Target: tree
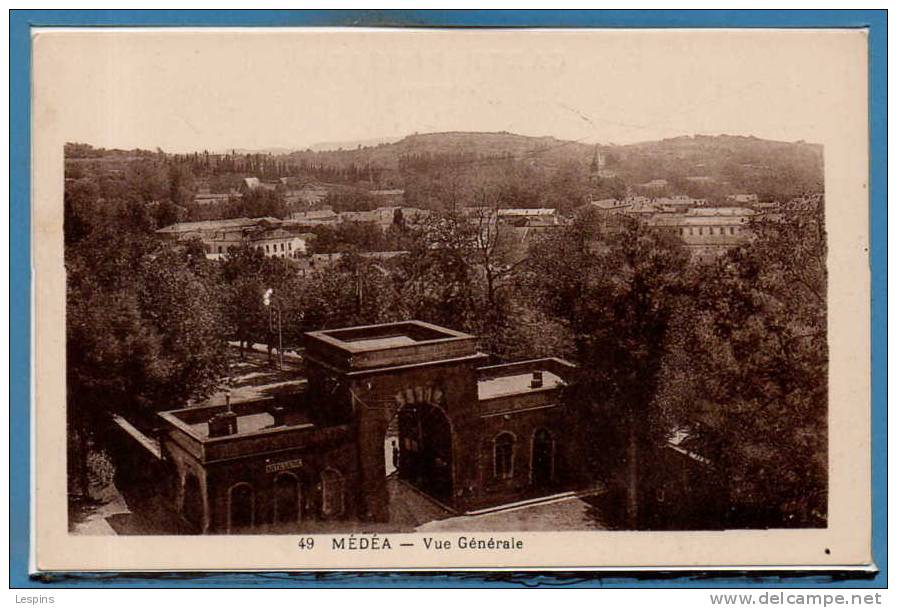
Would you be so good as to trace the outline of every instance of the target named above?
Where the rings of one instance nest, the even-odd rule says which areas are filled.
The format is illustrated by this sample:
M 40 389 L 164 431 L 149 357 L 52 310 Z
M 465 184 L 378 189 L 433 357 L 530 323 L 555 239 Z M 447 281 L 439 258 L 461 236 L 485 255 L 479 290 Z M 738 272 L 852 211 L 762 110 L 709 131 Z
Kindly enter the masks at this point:
M 719 488 L 730 504 L 729 526 L 768 527 L 825 525 L 827 506 L 827 409 L 826 248 L 820 198 L 811 203 L 812 212 L 787 209 L 780 220 L 756 223 L 757 239 L 749 246 L 728 255 L 708 271 L 689 306 L 684 306 L 676 318 L 674 336 L 664 357 L 661 388 L 656 401 L 674 424 L 691 432 L 695 446 L 712 460 L 726 484 Z
M 221 265 L 221 287 L 223 292 L 225 331 L 229 338 L 239 341 L 241 359 L 245 354 L 245 348 L 256 342 L 268 344 L 269 358 L 275 341 L 272 333 L 271 310 L 263 304 L 263 295 L 269 288 L 275 291 L 278 304 L 282 304 L 289 293 L 295 290 L 295 273 L 289 260 L 284 258 L 268 258 L 259 250 L 244 243 L 229 250 Z M 280 323 L 285 327 L 291 327 L 286 317 Z
M 205 260 L 195 260 L 182 251 L 169 250 L 150 238 L 112 226 L 100 226 L 66 251 L 67 288 L 66 311 L 67 390 L 66 414 L 69 428 L 73 495 L 85 491 L 87 447 L 98 427 L 112 413 L 123 414 L 139 424 L 150 422 L 154 411 L 183 406 L 187 401 L 208 395 L 226 371 L 226 357 L 216 296 L 204 268 Z
M 472 237 L 470 227 L 461 215 L 448 213 L 430 215 L 412 236 L 408 255 L 402 257 L 395 272 L 393 285 L 397 294 L 396 303 L 397 310 L 405 318 L 419 319 L 463 330 L 470 330 L 478 311 L 478 282 L 472 260 Z
M 288 215 L 289 211 L 280 192 L 261 188 L 245 190 L 241 198 L 231 200 L 226 211 L 228 217 L 247 217 L 251 218 L 264 217 L 284 218 Z
M 530 254 L 526 284 L 542 298 L 545 312 L 566 322 L 570 326 L 579 369 L 573 393 L 574 400 L 587 404 L 596 451 L 590 455 L 594 466 L 604 469 L 625 485 L 628 525 L 639 526 L 640 454 L 654 446 L 663 430 L 660 414 L 654 406 L 660 363 L 671 316 L 684 288 L 682 270 L 687 264 L 688 256 L 678 239 L 651 229 L 639 221 L 623 217 L 606 218 L 592 210 L 579 215 L 574 223 L 540 242 Z M 613 458 L 612 454 L 625 454 L 621 459 Z

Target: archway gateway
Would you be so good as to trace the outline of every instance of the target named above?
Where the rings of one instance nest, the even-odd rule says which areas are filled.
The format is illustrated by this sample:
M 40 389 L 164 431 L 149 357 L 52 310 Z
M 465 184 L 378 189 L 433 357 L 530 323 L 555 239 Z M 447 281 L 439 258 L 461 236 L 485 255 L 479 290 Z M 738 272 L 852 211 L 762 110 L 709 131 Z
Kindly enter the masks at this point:
M 423 402 L 405 405 L 396 413 L 397 429 L 397 444 L 396 473 L 399 479 L 413 486 L 422 492 L 442 502 L 451 501 L 453 484 L 452 468 L 453 464 L 452 439 L 452 429 L 448 418 L 442 409 L 432 404 Z

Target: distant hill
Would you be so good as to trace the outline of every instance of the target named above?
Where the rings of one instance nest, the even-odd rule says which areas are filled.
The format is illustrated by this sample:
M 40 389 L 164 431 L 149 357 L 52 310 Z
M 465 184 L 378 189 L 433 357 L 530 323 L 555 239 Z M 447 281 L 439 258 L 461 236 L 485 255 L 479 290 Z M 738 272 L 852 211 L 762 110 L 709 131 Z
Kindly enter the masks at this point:
M 274 148 L 263 153 L 230 152 L 211 165 L 203 154 L 173 155 L 175 162 L 187 162 L 196 178 L 223 180 L 253 175 L 266 179 L 291 178 L 298 182 L 329 183 L 361 190 L 403 189 L 405 204 L 434 208 L 472 200 L 485 188 L 498 191 L 507 204 L 525 207 L 552 206 L 571 209 L 593 198 L 622 198 L 628 194 L 651 196 L 686 195 L 723 203 L 729 194 L 756 194 L 762 200 L 786 200 L 824 190 L 824 162 L 822 145 L 801 142 L 770 141 L 750 136 L 720 135 L 693 135 L 625 145 L 589 144 L 547 136 L 537 137 L 504 132 L 441 132 L 410 135 L 395 141 L 378 139 L 366 146 L 361 142 L 343 142 L 342 149 L 289 151 Z M 97 149 L 85 144 L 66 144 L 66 167 L 114 160 L 123 165 L 141 158 L 154 158 L 158 153 L 139 150 L 130 151 Z
M 398 168 L 400 159 L 404 157 L 426 155 L 435 157 L 460 156 L 483 159 L 487 158 L 508 157 L 523 160 L 538 158 L 541 163 L 555 165 L 566 160 L 581 161 L 588 158 L 592 146 L 550 137 L 532 137 L 503 132 L 443 132 L 439 133 L 414 134 L 392 142 L 352 148 L 344 144 L 342 150 L 309 150 L 292 152 L 289 156 L 292 161 L 343 165 L 347 164 L 363 166 L 372 165 L 389 170 Z
M 809 191 L 821 192 L 824 184 L 823 146 L 804 142 L 784 142 L 760 139 L 755 137 L 724 135 L 715 136 L 695 135 L 621 146 L 602 147 L 606 167 L 632 186 L 656 180 L 668 180 L 670 193 L 706 194 L 710 196 L 736 192 L 758 193 L 763 198 L 788 198 Z
M 361 147 L 370 147 L 385 144 L 389 144 L 398 141 L 403 138 L 397 137 L 383 137 L 360 140 L 354 140 L 331 142 L 321 142 L 310 145 L 307 149 L 315 152 L 326 151 L 349 150 Z
M 288 161 L 307 166 L 324 166 L 342 169 L 371 167 L 398 176 L 402 159 L 429 158 L 437 168 L 441 160 L 448 166 L 455 162 L 488 164 L 494 160 L 513 160 L 538 170 L 552 173 L 563 167 L 576 166 L 588 174 L 599 163 L 602 177 L 635 188 L 637 193 L 662 195 L 679 194 L 717 198 L 729 193 L 744 192 L 756 193 L 765 198 L 783 198 L 809 191 L 821 191 L 823 186 L 823 151 L 821 145 L 802 142 L 779 142 L 748 136 L 719 135 L 715 136 L 697 135 L 624 145 L 592 145 L 548 136 L 536 137 L 504 132 L 443 132 L 411 135 L 392 142 L 350 149 L 319 151 L 297 151 L 288 155 Z M 655 180 L 666 181 L 667 187 L 641 192 L 638 186 Z M 399 185 L 401 177 L 389 179 L 392 185 Z

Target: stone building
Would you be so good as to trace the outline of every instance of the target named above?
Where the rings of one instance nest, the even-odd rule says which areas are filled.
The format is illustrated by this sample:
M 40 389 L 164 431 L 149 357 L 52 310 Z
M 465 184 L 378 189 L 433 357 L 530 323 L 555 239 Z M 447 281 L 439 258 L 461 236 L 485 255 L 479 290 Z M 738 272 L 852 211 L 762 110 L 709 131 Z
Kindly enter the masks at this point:
M 267 257 L 277 257 L 296 258 L 306 254 L 310 235 L 283 228 L 290 225 L 277 218 L 269 217 L 243 218 L 177 223 L 155 231 L 160 238 L 173 241 L 184 241 L 195 239 L 201 241 L 208 259 L 222 259 L 230 250 L 245 244 L 261 252 Z
M 579 483 L 577 425 L 563 394 L 574 366 L 559 359 L 549 358 L 502 365 L 486 365 L 487 356 L 477 349 L 475 336 L 417 321 L 311 332 L 306 337 L 307 387 L 299 393 L 286 398 L 223 406 L 194 407 L 160 413 L 164 425 L 160 445 L 176 510 L 201 533 L 263 532 L 272 529 L 303 530 L 303 523 L 330 520 L 389 522 L 391 506 L 387 478 L 411 487 L 450 512 L 461 513 L 572 489 Z

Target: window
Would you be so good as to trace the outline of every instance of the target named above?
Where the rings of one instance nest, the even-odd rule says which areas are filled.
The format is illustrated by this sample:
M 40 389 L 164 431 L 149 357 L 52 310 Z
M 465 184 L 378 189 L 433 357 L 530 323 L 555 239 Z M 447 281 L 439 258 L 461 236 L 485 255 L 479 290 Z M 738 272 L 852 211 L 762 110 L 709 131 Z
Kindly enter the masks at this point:
M 229 489 L 229 530 L 234 530 L 242 528 L 251 527 L 254 523 L 254 491 L 251 485 L 245 482 L 241 482 L 236 484 Z
M 509 479 L 513 477 L 514 451 L 515 438 L 510 432 L 502 432 L 494 439 L 494 476 L 498 479 Z
M 291 252 L 292 250 L 292 243 L 290 243 L 292 242 L 288 243 L 288 248 Z
M 344 480 L 342 475 L 334 469 L 326 469 L 321 473 L 322 483 L 322 514 L 325 516 L 333 516 L 342 514 L 344 510 Z
M 280 250 L 283 251 L 285 250 L 285 247 L 284 243 L 281 243 L 280 246 Z
M 220 246 L 218 246 L 218 252 L 219 254 L 222 253 L 222 247 Z
M 735 227 L 730 227 L 729 229 L 730 235 L 734 235 L 735 233 Z
M 266 253 L 270 253 L 269 244 L 268 246 L 266 243 L 265 248 Z

